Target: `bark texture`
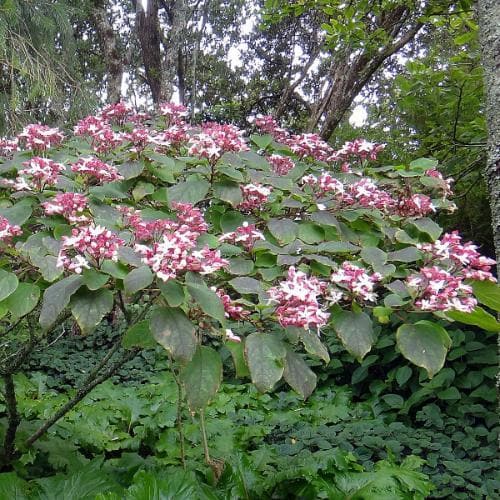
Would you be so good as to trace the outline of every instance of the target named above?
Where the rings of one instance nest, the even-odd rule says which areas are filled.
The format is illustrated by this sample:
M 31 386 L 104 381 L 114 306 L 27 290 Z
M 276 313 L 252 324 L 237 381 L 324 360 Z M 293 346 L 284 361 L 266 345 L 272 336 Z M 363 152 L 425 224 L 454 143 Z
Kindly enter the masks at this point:
M 123 61 L 119 47 L 117 42 L 117 38 L 107 14 L 108 5 L 106 0 L 93 0 L 92 17 L 95 26 L 101 48 L 103 54 L 107 72 L 107 99 L 109 103 L 114 103 L 120 101 L 121 97 L 121 86 L 123 74 Z
M 496 255 L 498 276 L 500 276 L 500 114 L 499 110 L 500 106 L 500 2 L 496 0 L 478 0 L 477 7 L 484 74 L 486 97 L 485 111 L 488 130 L 488 153 L 485 174 L 489 192 L 492 220 L 493 235 Z

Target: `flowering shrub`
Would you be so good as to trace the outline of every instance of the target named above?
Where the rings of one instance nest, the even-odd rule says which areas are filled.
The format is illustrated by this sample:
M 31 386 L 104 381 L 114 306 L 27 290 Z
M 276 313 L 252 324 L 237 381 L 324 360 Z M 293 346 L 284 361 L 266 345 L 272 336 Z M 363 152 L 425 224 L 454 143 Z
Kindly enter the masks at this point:
M 330 361 L 323 337 L 336 334 L 350 353 L 360 360 L 370 351 L 381 330 L 380 323 L 390 324 L 400 353 L 432 376 L 442 368 L 451 341 L 444 326 L 453 319 L 498 332 L 499 324 L 479 303 L 498 310 L 498 289 L 491 271 L 494 261 L 480 255 L 473 243 L 463 243 L 457 233 L 445 234 L 429 216 L 439 210 L 453 210 L 450 181 L 442 177 L 434 160 L 424 158 L 396 167 L 382 166 L 377 159 L 384 146 L 357 139 L 335 150 L 314 134 L 292 135 L 268 117 L 257 117 L 253 126 L 265 133 L 249 135 L 233 126 L 209 123 L 196 127 L 186 123 L 187 109 L 170 103 L 161 106 L 159 117 L 135 113 L 121 102 L 78 122 L 72 136 L 41 125 L 29 125 L 18 137 L 0 140 L 0 316 L 3 327 L 18 321 L 38 325 L 37 342 L 47 335 L 65 311 L 71 313 L 83 334 L 92 331 L 108 314 L 123 314 L 130 326 L 123 336 L 123 348 L 138 349 L 159 342 L 182 368 L 180 375 L 192 410 L 202 409 L 217 391 L 222 375 L 222 361 L 217 348 L 224 343 L 232 354 L 237 374 L 248 373 L 259 390 L 271 390 L 282 378 L 305 398 L 315 388 L 316 376 L 305 361 L 306 355 Z

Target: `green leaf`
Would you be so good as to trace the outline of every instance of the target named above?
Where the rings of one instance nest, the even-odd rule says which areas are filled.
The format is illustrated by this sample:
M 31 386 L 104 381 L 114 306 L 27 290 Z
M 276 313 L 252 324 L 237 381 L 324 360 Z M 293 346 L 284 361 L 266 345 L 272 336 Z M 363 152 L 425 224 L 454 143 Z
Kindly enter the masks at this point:
M 37 285 L 29 283 L 20 283 L 15 291 L 6 299 L 1 303 L 4 305 L 10 310 L 13 322 L 32 311 L 38 303 L 40 295 L 40 290 Z
M 411 225 L 415 226 L 419 231 L 428 234 L 433 240 L 437 240 L 440 236 L 442 232 L 442 228 L 430 218 L 422 218 L 411 221 Z
M 240 258 L 233 258 L 229 260 L 230 264 L 229 265 L 229 272 L 234 275 L 245 275 L 249 274 L 253 271 L 254 265 L 253 261 L 248 259 Z
M 30 498 L 29 493 L 29 483 L 18 477 L 16 473 L 12 472 L 6 473 L 0 473 L 0 498 L 7 500 L 27 500 Z
M 435 168 L 438 165 L 439 161 L 431 158 L 420 158 L 415 160 L 414 160 L 409 164 L 410 168 L 415 169 L 423 170 L 427 170 Z
M 149 324 L 149 320 L 143 320 L 129 328 L 125 333 L 122 339 L 122 346 L 127 349 L 135 347 L 150 348 L 154 348 L 157 344 L 151 332 Z
M 472 285 L 475 297 L 479 300 L 479 302 L 496 311 L 500 311 L 500 286 L 497 284 L 490 281 L 473 281 Z
M 131 295 L 137 292 L 146 288 L 153 282 L 154 278 L 153 274 L 148 266 L 142 266 L 138 268 L 131 271 L 123 280 L 124 290 L 127 295 Z
M 404 357 L 416 365 L 423 368 L 427 371 L 429 378 L 432 378 L 436 373 L 440 371 L 444 364 L 447 352 L 451 345 L 451 340 L 444 328 L 437 324 L 426 320 L 422 320 L 414 324 L 404 324 L 399 327 L 396 334 L 397 345 Z
M 213 189 L 214 193 L 214 197 L 231 204 L 234 207 L 241 203 L 243 199 L 240 187 L 238 183 L 230 181 L 222 181 L 214 184 Z
M 2 301 L 6 298 L 10 296 L 15 291 L 18 286 L 19 282 L 17 276 L 13 273 L 8 272 L 0 268 L 0 301 Z
M 273 138 L 270 134 L 260 135 L 254 134 L 250 136 L 251 141 L 258 146 L 259 149 L 265 149 L 273 142 Z
M 210 186 L 209 182 L 203 179 L 199 179 L 193 176 L 184 181 L 173 186 L 168 189 L 168 195 L 169 203 L 176 202 L 182 202 L 196 204 L 205 198 L 209 190 Z
M 330 363 L 330 357 L 328 351 L 324 345 L 315 333 L 302 329 L 300 335 L 300 339 L 303 344 L 305 349 L 308 353 L 321 359 L 326 363 Z
M 244 352 L 244 346 L 243 342 L 229 341 L 225 343 L 225 347 L 230 351 L 233 361 L 235 367 L 236 377 L 239 378 L 250 377 L 250 373 L 245 359 Z
M 361 248 L 348 242 L 338 241 L 327 241 L 329 242 L 320 243 L 314 250 L 315 252 L 336 253 L 354 253 L 359 251 Z
M 186 283 L 188 292 L 199 305 L 206 314 L 217 320 L 222 324 L 225 323 L 225 314 L 224 307 L 220 298 L 214 291 L 210 290 L 206 284 L 202 281 L 201 283 L 188 282 L 186 278 Z
M 194 355 L 196 348 L 195 328 L 192 322 L 189 320 L 181 309 L 175 308 L 163 307 L 155 310 L 151 317 L 150 324 L 150 328 L 156 341 L 166 349 L 172 356 L 176 360 L 183 362 L 188 362 Z
M 112 310 L 113 306 L 113 293 L 107 289 L 103 289 L 96 291 L 90 291 L 83 289 L 72 297 L 70 306 L 73 315 L 81 330 L 84 335 L 91 333 L 100 322 L 104 316 Z
M 298 224 L 289 219 L 272 219 L 268 222 L 267 226 L 272 235 L 276 238 L 281 245 L 284 245 L 290 243 L 295 240 L 298 234 Z
M 467 313 L 459 311 L 448 311 L 445 313 L 447 317 L 455 321 L 458 321 L 465 324 L 477 326 L 485 330 L 493 332 L 500 332 L 500 323 L 490 314 L 480 307 L 476 307 L 471 313 Z
M 338 336 L 341 340 L 346 350 L 356 358 L 360 360 L 370 351 L 376 339 L 373 329 L 372 321 L 366 313 L 360 312 L 340 311 L 333 314 L 331 318 L 333 326 Z
M 283 375 L 284 379 L 295 391 L 301 395 L 303 399 L 307 399 L 312 393 L 316 387 L 317 377 L 301 357 L 290 349 L 287 349 L 285 361 L 285 365 Z
M 247 219 L 239 212 L 233 211 L 226 211 L 221 217 L 220 222 L 221 230 L 225 233 L 232 232 L 238 227 L 242 226 L 243 222 Z
M 450 387 L 446 389 L 437 393 L 437 397 L 442 400 L 450 401 L 451 400 L 456 400 L 454 401 L 461 399 L 461 395 L 457 388 L 455 387 Z
M 144 169 L 144 163 L 137 161 L 130 161 L 122 164 L 117 167 L 118 170 L 125 180 L 131 179 L 137 177 L 141 174 Z
M 285 346 L 280 339 L 272 335 L 265 333 L 252 333 L 246 338 L 245 347 L 245 354 L 250 372 L 252 381 L 259 391 L 264 392 L 271 390 L 274 386 L 282 377 L 284 370 L 284 359 L 286 355 L 286 351 Z
M 403 262 L 407 263 L 416 261 L 422 258 L 422 253 L 415 247 L 411 246 L 393 252 L 389 252 L 388 256 L 388 260 L 390 261 Z
M 31 216 L 32 214 L 31 202 L 28 200 L 23 200 L 10 207 L 0 208 L 0 216 L 7 218 L 10 224 L 22 226 Z
M 313 244 L 321 242 L 325 239 L 325 232 L 323 228 L 315 224 L 308 223 L 304 223 L 299 225 L 298 232 L 298 238 L 308 244 Z
M 189 407 L 193 411 L 199 410 L 205 408 L 218 391 L 222 378 L 222 362 L 219 353 L 210 347 L 203 346 L 199 346 L 191 360 L 182 370 L 180 376 L 185 389 Z
M 184 290 L 182 286 L 177 282 L 173 280 L 169 280 L 166 282 L 159 280 L 159 288 L 161 293 L 171 307 L 177 307 L 183 304 L 185 299 Z
M 376 247 L 366 247 L 361 250 L 360 257 L 368 264 L 375 266 L 382 266 L 386 263 L 387 259 L 387 253 L 383 251 Z
M 238 170 L 232 166 L 224 164 L 217 164 L 217 171 L 222 174 L 230 178 L 239 182 L 244 182 L 244 177 L 242 173 Z
M 412 369 L 408 366 L 402 366 L 397 369 L 396 374 L 396 380 L 399 385 L 402 386 L 409 380 L 412 374 Z
M 132 195 L 135 201 L 139 201 L 148 195 L 153 194 L 155 190 L 155 186 L 151 183 L 140 181 L 139 181 L 132 191 Z
M 77 275 L 71 275 L 53 284 L 46 289 L 43 296 L 42 305 L 39 321 L 40 325 L 46 330 L 55 323 L 59 315 L 65 308 L 68 305 L 72 295 L 83 285 L 84 281 L 83 276 Z
M 127 276 L 129 272 L 127 267 L 119 262 L 115 262 L 110 260 L 105 260 L 101 266 L 101 271 L 112 276 L 119 279 L 123 279 Z
M 109 279 L 109 276 L 93 269 L 85 269 L 82 274 L 84 278 L 84 283 L 89 290 L 97 290 L 105 285 Z
M 238 293 L 245 294 L 262 294 L 263 290 L 261 283 L 257 280 L 253 278 L 247 277 L 238 277 L 229 281 L 229 283 Z

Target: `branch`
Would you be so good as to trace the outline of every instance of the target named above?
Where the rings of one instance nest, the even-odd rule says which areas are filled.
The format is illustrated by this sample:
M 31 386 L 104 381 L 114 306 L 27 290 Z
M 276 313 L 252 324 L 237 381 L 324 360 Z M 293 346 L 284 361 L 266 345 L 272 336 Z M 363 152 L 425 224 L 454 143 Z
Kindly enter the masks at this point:
M 10 463 L 14 457 L 15 445 L 15 440 L 17 429 L 20 423 L 20 417 L 17 408 L 17 403 L 15 391 L 15 387 L 12 374 L 3 375 L 5 386 L 5 400 L 7 412 L 8 425 L 3 444 L 3 452 L 0 458 L 0 466 L 2 468 Z

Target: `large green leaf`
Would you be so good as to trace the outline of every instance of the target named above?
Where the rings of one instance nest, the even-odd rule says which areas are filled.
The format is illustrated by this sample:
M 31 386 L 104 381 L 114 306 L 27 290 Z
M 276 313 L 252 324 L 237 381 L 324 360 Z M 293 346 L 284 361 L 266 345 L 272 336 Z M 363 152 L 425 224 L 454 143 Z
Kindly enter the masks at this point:
M 168 189 L 168 195 L 169 203 L 174 202 L 183 202 L 195 204 L 204 199 L 209 191 L 210 185 L 205 179 L 199 179 L 195 177 L 192 177 L 187 180 L 179 183 L 173 186 Z
M 156 347 L 157 343 L 153 337 L 150 328 L 150 324 L 149 320 L 144 320 L 130 327 L 125 333 L 122 339 L 122 343 L 123 347 L 128 348 L 138 347 L 147 348 L 151 348 Z
M 188 292 L 199 305 L 206 314 L 216 319 L 221 323 L 225 323 L 225 314 L 224 307 L 221 300 L 218 295 L 207 286 L 203 280 L 200 282 L 189 281 L 186 277 L 186 283 Z
M 221 200 L 229 203 L 233 206 L 237 206 L 243 199 L 240 187 L 238 183 L 230 181 L 222 181 L 214 184 L 213 188 L 214 196 Z
M 472 285 L 475 297 L 483 304 L 492 309 L 496 311 L 500 311 L 500 286 L 497 284 L 490 281 L 474 281 Z
M 65 308 L 68 305 L 72 295 L 77 291 L 84 282 L 84 278 L 79 275 L 72 275 L 61 280 L 48 287 L 45 291 L 43 296 L 42 305 L 39 322 L 43 329 L 48 329 L 56 321 L 58 316 Z
M 329 363 L 330 357 L 328 351 L 315 333 L 306 330 L 302 330 L 300 334 L 300 339 L 303 344 L 306 351 L 311 355 L 316 356 L 323 360 L 325 363 Z
M 0 301 L 4 300 L 11 295 L 15 291 L 18 286 L 19 282 L 17 276 L 13 273 L 8 272 L 0 268 Z
M 40 296 L 40 290 L 37 285 L 29 283 L 20 283 L 17 288 L 8 298 L 3 301 L 3 304 L 10 310 L 13 322 L 15 321 L 33 310 L 37 304 Z
M 0 498 L 7 500 L 27 500 L 30 498 L 29 493 L 29 484 L 18 476 L 13 472 L 6 473 L 0 473 Z
M 95 291 L 90 291 L 84 288 L 72 297 L 71 302 L 71 311 L 83 334 L 91 333 L 101 321 L 103 317 L 111 311 L 113 307 L 113 293 L 107 289 L 102 289 Z
M 124 289 L 126 294 L 130 295 L 139 291 L 149 286 L 153 282 L 154 276 L 149 267 L 147 266 L 142 266 L 138 268 L 131 271 L 123 280 Z
M 284 245 L 290 243 L 295 240 L 298 234 L 299 227 L 298 224 L 289 219 L 272 219 L 268 222 L 267 226 L 271 234 L 278 240 L 280 244 Z
M 193 324 L 186 316 L 182 310 L 177 308 L 162 307 L 155 310 L 151 317 L 150 324 L 150 328 L 156 341 L 166 349 L 172 356 L 176 360 L 187 362 L 193 357 L 196 347 L 195 328 Z
M 443 366 L 447 352 L 451 345 L 451 340 L 448 334 L 444 328 L 437 324 L 426 320 L 422 320 L 414 324 L 404 324 L 399 327 L 396 335 L 397 345 L 403 356 L 416 365 L 425 369 L 431 379 Z
M 485 330 L 495 332 L 500 332 L 500 323 L 490 314 L 480 307 L 476 307 L 471 313 L 468 313 L 454 310 L 446 312 L 446 316 L 451 319 L 465 324 L 477 326 Z
M 185 389 L 189 407 L 193 411 L 200 410 L 207 406 L 210 401 L 216 394 L 222 379 L 222 362 L 219 353 L 210 347 L 203 346 L 199 346 L 191 360 L 183 369 L 180 375 Z
M 260 392 L 270 391 L 274 386 L 282 377 L 284 370 L 284 359 L 286 355 L 285 345 L 278 337 L 265 333 L 253 333 L 246 338 L 245 347 L 245 353 L 252 381 Z
M 10 207 L 0 207 L 0 216 L 6 217 L 11 224 L 22 226 L 21 225 L 23 224 L 29 219 L 32 213 L 31 201 L 26 199 L 27 200 L 22 200 Z
M 262 284 L 257 280 L 253 278 L 247 277 L 239 277 L 233 279 L 229 281 L 229 284 L 238 292 L 242 294 L 259 294 L 263 292 Z
M 229 341 L 224 345 L 230 352 L 232 357 L 235 368 L 236 373 L 236 377 L 241 378 L 251 376 L 245 359 L 244 352 L 244 346 L 243 342 Z
M 283 377 L 288 384 L 305 399 L 307 399 L 316 387 L 317 377 L 301 357 L 290 349 L 287 349 Z
M 373 329 L 372 321 L 366 313 L 360 312 L 340 311 L 331 315 L 331 320 L 334 328 L 338 336 L 349 353 L 360 361 L 371 349 L 376 339 Z
M 417 219 L 412 221 L 411 225 L 415 226 L 419 231 L 427 234 L 434 240 L 438 239 L 442 232 L 442 228 L 436 223 L 432 219 L 424 217 L 426 218 Z
M 169 280 L 166 282 L 159 280 L 159 288 L 162 295 L 167 301 L 171 307 L 177 307 L 183 304 L 185 299 L 184 290 L 182 286 L 178 282 L 173 280 Z

